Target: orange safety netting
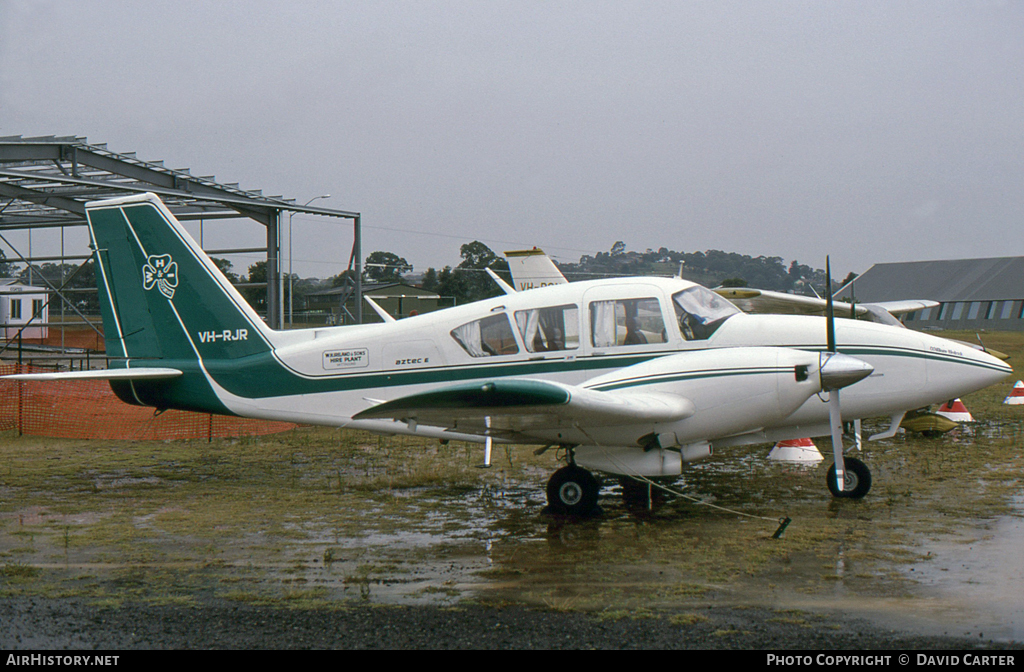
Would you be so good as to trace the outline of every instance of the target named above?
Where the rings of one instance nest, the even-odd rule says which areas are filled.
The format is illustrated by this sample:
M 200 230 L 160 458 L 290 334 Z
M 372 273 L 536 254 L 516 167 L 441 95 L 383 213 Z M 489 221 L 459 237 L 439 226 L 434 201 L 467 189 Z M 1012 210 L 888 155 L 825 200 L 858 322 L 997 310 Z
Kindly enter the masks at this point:
M 102 380 L 39 382 L 0 380 L 0 431 L 17 429 L 24 434 L 61 438 L 147 440 L 215 438 L 220 437 L 271 434 L 295 428 L 293 423 L 257 420 L 209 414 L 171 410 L 156 415 L 153 409 L 125 404 L 114 395 L 108 383 Z M 0 375 L 53 371 L 39 367 L 4 363 L 0 367 Z

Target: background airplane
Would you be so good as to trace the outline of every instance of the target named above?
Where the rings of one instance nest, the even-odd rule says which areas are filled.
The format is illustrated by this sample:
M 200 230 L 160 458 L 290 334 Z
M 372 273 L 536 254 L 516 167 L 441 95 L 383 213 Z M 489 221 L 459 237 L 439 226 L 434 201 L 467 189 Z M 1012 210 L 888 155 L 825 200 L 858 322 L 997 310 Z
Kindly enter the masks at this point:
M 111 370 L 21 375 L 15 379 L 105 378 L 126 403 L 450 439 L 523 443 L 562 449 L 567 462 L 548 482 L 548 503 L 555 512 L 585 515 L 594 509 L 600 487 L 592 470 L 629 478 L 678 477 L 685 463 L 706 458 L 725 447 L 831 433 L 834 459 L 828 486 L 837 497 L 863 497 L 870 488 L 870 472 L 861 461 L 845 457 L 840 435 L 842 418 L 891 416 L 895 422 L 906 410 L 966 394 L 1004 378 L 1012 369 L 988 355 L 936 337 L 881 324 L 790 315 L 747 315 L 713 291 L 679 278 L 622 278 L 558 284 L 490 299 L 392 322 L 287 331 L 270 330 L 155 195 L 145 194 L 86 205 Z

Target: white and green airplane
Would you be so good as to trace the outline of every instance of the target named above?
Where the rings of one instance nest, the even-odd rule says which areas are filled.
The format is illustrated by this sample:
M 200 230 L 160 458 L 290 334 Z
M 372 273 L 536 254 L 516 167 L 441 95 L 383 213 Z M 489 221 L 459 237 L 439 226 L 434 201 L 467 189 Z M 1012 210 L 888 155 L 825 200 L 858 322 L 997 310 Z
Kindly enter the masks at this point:
M 623 477 L 679 477 L 684 465 L 732 446 L 831 434 L 835 461 L 827 482 L 835 497 L 863 497 L 870 487 L 870 472 L 861 461 L 843 455 L 842 419 L 888 416 L 893 434 L 905 411 L 962 396 L 996 382 L 1013 372 L 1003 361 L 959 343 L 887 325 L 822 317 L 746 314 L 706 288 L 678 278 L 631 278 L 558 284 L 520 292 L 506 285 L 505 296 L 385 323 L 282 331 L 269 329 L 155 194 L 145 194 L 86 205 L 110 365 L 109 370 L 13 376 L 33 380 L 107 378 L 119 399 L 132 404 L 484 443 L 488 463 L 492 441 L 564 448 L 568 465 L 554 473 L 546 490 L 552 511 L 585 515 L 595 508 L 600 486 L 592 471 Z

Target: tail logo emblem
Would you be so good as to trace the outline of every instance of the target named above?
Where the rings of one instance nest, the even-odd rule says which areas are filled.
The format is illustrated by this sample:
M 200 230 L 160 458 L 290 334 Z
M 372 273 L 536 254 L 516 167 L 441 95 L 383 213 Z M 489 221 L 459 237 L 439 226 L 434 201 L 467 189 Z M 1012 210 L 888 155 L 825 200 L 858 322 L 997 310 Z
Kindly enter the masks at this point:
M 146 264 L 142 267 L 145 290 L 150 290 L 155 286 L 168 299 L 172 299 L 178 284 L 177 265 L 170 255 L 150 255 Z

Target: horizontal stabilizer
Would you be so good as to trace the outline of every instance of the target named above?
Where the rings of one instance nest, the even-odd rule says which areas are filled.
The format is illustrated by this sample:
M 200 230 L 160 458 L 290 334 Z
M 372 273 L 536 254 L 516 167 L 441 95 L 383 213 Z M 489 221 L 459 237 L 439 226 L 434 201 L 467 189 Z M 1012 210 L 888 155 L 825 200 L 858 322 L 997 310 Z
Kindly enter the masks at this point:
M 45 373 L 19 374 L 5 376 L 1 377 L 6 380 L 27 381 L 66 381 L 89 380 L 153 380 L 170 379 L 180 376 L 184 373 L 178 369 L 151 367 L 149 368 L 125 369 L 107 369 Z

